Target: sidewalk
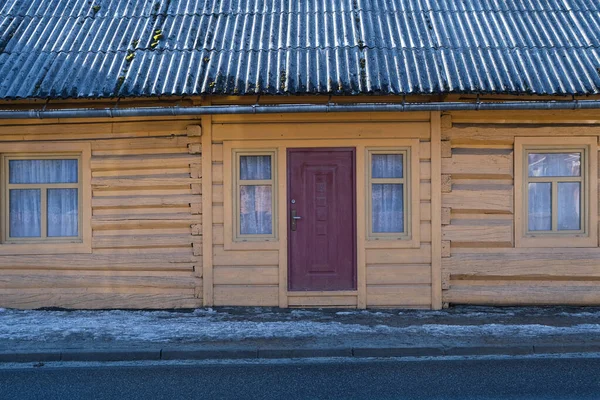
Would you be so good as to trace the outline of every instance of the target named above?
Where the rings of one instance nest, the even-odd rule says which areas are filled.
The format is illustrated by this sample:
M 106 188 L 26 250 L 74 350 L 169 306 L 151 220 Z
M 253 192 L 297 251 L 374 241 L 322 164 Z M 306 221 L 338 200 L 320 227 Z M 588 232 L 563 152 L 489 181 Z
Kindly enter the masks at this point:
M 600 308 L 516 308 L 459 307 L 441 311 L 379 310 L 286 310 L 266 308 L 222 308 L 174 311 L 23 311 L 0 309 L 0 362 L 95 361 L 163 360 L 183 359 L 233 359 L 315 357 L 381 357 L 467 355 L 510 355 L 600 352 Z

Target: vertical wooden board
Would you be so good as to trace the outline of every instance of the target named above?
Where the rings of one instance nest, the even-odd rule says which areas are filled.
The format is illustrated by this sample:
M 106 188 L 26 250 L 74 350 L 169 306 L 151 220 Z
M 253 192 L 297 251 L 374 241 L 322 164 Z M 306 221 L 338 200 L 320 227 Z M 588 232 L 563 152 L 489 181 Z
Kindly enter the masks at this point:
M 356 201 L 357 213 L 357 220 L 356 222 L 357 230 L 357 307 L 364 310 L 367 306 L 366 295 L 367 284 L 366 269 L 366 252 L 365 248 L 366 238 L 366 206 L 364 196 L 357 195 Z M 364 145 L 357 146 L 356 155 L 357 171 L 367 171 L 366 160 L 365 154 L 366 150 Z M 367 183 L 367 178 L 365 173 L 358 173 L 356 177 L 356 188 L 357 194 L 366 192 L 365 188 Z
M 202 194 L 202 208 L 206 211 L 202 214 L 203 236 L 202 242 L 203 272 L 203 302 L 204 306 L 211 306 L 214 304 L 213 279 L 213 246 L 212 235 L 213 231 L 212 210 L 213 197 L 212 166 L 212 116 L 203 116 L 201 121 L 202 125 L 202 147 L 204 151 L 202 158 Z
M 442 167 L 441 114 L 432 112 L 431 115 L 431 176 L 431 247 L 431 307 L 434 309 L 441 309 L 442 305 L 441 272 L 442 242 L 441 228 L 442 222 L 441 218 L 442 212 L 442 181 L 441 177 Z

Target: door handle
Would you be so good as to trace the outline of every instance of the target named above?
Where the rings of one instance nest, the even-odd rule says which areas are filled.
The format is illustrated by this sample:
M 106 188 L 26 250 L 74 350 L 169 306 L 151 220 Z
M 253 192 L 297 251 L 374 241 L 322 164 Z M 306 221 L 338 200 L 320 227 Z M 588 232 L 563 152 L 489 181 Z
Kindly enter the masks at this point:
M 290 227 L 291 231 L 296 231 L 297 229 L 297 221 L 302 219 L 301 218 L 303 217 L 297 216 L 297 210 L 291 210 L 290 213 Z

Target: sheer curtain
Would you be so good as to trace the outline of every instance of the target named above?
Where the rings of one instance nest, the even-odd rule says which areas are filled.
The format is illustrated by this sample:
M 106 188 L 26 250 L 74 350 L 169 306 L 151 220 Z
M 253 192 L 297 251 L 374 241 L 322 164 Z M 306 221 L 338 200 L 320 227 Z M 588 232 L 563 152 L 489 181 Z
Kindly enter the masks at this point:
M 529 153 L 528 158 L 528 176 L 538 178 L 547 176 L 548 182 L 529 182 L 528 187 L 529 204 L 528 209 L 528 225 L 530 231 L 553 231 L 552 222 L 553 218 L 552 211 L 553 202 L 556 202 L 557 213 L 556 217 L 558 230 L 581 230 L 581 193 L 582 189 L 581 176 L 581 153 L 575 153 Z M 558 177 L 567 178 L 572 177 L 574 182 L 562 182 L 552 178 Z M 556 185 L 556 195 L 552 195 L 554 185 Z
M 9 160 L 9 207 L 10 211 L 9 236 L 14 238 L 27 237 L 42 237 L 41 224 L 42 218 L 47 218 L 47 231 L 44 236 L 53 237 L 78 237 L 78 188 L 62 188 L 58 187 L 45 189 L 35 187 L 41 184 L 76 184 L 78 180 L 78 160 L 74 159 L 47 159 L 45 160 Z M 31 186 L 31 189 L 11 189 L 10 186 L 15 184 Z M 41 210 L 42 196 L 46 195 L 46 210 Z
M 265 155 L 259 156 L 240 156 L 240 195 L 240 234 L 246 235 L 257 234 L 261 234 L 268 235 L 273 233 L 272 220 L 272 186 L 269 181 L 272 179 L 271 162 L 271 156 Z M 268 184 L 245 185 L 243 181 L 264 181 Z
M 403 154 L 372 154 L 371 159 L 371 178 L 378 179 L 377 183 L 373 183 L 371 188 L 372 222 L 372 229 L 373 233 L 404 233 L 404 183 L 385 183 L 384 180 L 397 180 L 403 178 Z

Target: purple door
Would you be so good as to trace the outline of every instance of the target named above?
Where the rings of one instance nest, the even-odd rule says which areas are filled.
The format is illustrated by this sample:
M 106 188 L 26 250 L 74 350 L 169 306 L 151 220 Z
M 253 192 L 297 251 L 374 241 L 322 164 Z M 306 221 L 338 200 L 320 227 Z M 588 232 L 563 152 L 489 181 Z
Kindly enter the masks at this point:
M 352 290 L 356 289 L 356 238 L 355 217 L 356 213 L 355 196 L 355 148 L 315 148 L 310 149 L 289 149 L 287 154 L 288 158 L 288 279 L 289 291 L 321 291 Z

